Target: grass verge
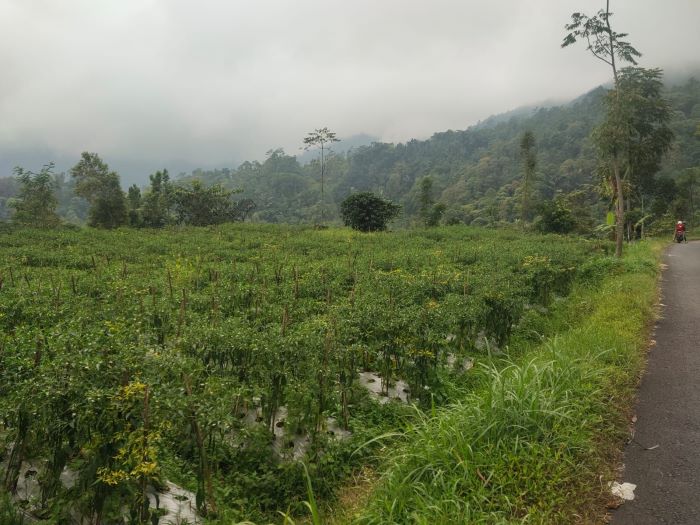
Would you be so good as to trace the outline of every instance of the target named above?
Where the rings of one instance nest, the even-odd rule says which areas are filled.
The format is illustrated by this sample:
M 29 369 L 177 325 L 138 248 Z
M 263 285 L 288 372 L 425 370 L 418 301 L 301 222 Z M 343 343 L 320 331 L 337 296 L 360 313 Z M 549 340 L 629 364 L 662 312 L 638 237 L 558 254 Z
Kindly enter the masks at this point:
M 515 523 L 577 523 L 600 522 L 608 496 L 608 481 L 614 478 L 614 459 L 627 430 L 627 416 L 641 372 L 657 295 L 658 255 L 661 245 L 641 244 L 629 247 L 623 261 L 603 260 L 587 270 L 588 276 L 569 299 L 570 328 L 544 342 L 541 347 L 511 360 L 482 365 L 483 385 L 449 408 L 425 415 L 407 434 L 388 460 L 385 470 L 364 511 L 353 519 L 358 524 Z

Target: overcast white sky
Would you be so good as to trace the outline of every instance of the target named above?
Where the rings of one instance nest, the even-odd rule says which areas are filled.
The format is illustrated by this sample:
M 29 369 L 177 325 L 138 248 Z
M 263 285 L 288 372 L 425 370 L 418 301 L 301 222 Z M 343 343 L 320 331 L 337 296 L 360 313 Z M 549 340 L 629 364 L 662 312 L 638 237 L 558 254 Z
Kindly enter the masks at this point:
M 109 163 L 146 170 L 161 167 L 234 165 L 245 159 L 262 159 L 267 149 L 281 147 L 296 154 L 307 131 L 327 125 L 341 137 L 365 132 L 390 142 L 430 136 L 434 131 L 465 128 L 490 115 L 545 100 L 572 98 L 610 79 L 610 70 L 587 54 L 583 45 L 560 49 L 565 24 L 574 10 L 593 14 L 605 4 L 602 0 L 17 0 L 0 0 L 0 159 L 13 165 L 29 152 L 75 160 L 83 150 L 96 151 Z M 612 0 L 613 29 L 630 33 L 629 39 L 644 55 L 640 65 L 672 70 L 700 65 L 700 0 Z

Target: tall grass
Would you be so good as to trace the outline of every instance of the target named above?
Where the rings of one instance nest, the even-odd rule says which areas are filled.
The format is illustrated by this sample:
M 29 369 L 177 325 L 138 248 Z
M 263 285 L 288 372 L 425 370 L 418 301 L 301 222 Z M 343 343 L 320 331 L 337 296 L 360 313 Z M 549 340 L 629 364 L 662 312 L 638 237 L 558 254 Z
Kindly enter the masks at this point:
M 22 513 L 14 505 L 9 495 L 4 493 L 0 493 L 0 525 L 24 525 L 24 518 Z
M 629 406 L 643 363 L 646 329 L 652 316 L 656 293 L 657 266 L 653 248 L 646 244 L 631 249 L 621 264 L 600 263 L 605 275 L 596 287 L 579 287 L 571 298 L 571 316 L 587 310 L 589 315 L 583 320 L 571 318 L 572 327 L 516 361 L 495 363 L 482 368 L 486 385 L 454 405 L 425 418 L 406 435 L 402 446 L 390 455 L 384 475 L 365 511 L 355 522 L 363 524 L 418 523 L 573 523 L 599 519 L 608 481 L 614 475 L 609 467 L 611 456 L 624 434 L 624 414 Z

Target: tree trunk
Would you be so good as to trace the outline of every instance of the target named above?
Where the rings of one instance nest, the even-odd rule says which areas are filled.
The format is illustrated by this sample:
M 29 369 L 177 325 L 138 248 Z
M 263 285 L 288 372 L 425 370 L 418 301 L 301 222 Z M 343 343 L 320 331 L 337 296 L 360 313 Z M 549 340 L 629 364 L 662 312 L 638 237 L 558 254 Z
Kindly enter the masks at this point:
M 324 146 L 321 142 L 321 225 L 323 225 L 325 221 L 325 208 L 324 187 L 325 164 L 324 153 Z
M 615 257 L 621 257 L 622 255 L 624 230 L 624 198 L 618 157 L 614 157 L 612 161 L 612 165 L 615 183 L 615 188 L 617 196 L 616 203 L 616 244 Z

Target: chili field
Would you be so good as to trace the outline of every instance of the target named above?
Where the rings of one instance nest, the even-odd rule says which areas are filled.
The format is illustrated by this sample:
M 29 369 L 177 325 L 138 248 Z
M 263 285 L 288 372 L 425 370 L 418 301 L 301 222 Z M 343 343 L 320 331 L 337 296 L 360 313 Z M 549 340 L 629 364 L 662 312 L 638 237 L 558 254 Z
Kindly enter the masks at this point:
M 173 521 L 160 504 L 175 482 L 189 495 L 198 520 L 276 519 L 278 512 L 298 512 L 306 496 L 305 464 L 317 495 L 329 498 L 355 468 L 373 460 L 371 439 L 401 427 L 415 412 L 451 402 L 456 392 L 470 389 L 470 367 L 478 360 L 522 350 L 539 337 L 537 324 L 606 248 L 608 244 L 572 238 L 459 227 L 363 235 L 348 230 L 237 224 L 208 229 L 132 230 L 2 230 L 0 238 L 0 488 L 35 518 L 64 523 L 81 516 L 95 523 L 113 523 L 125 516 L 135 524 Z

